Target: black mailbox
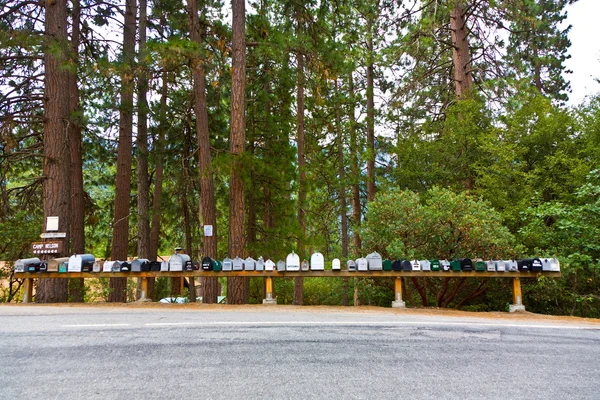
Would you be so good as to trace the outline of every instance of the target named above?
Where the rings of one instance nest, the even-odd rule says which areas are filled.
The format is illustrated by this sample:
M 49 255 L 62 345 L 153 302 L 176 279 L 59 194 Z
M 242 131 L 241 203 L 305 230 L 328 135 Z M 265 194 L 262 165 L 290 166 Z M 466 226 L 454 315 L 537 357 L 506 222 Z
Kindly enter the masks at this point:
M 95 262 L 95 258 L 94 260 L 88 259 L 83 259 L 81 265 L 81 272 L 93 272 L 93 267 Z
M 213 260 L 209 257 L 207 256 L 203 258 L 202 263 L 202 270 L 207 271 L 212 271 L 213 269 Z
M 537 258 L 533 258 L 535 259 L 532 259 L 531 267 L 531 271 L 534 272 L 542 272 L 543 266 L 541 259 Z
M 130 272 L 131 270 L 131 263 L 127 262 L 122 262 L 120 265 L 120 271 L 123 272 Z
M 473 271 L 473 264 L 471 259 L 469 258 L 462 258 L 460 259 L 459 259 L 462 272 L 463 271 Z
M 413 270 L 411 261 L 409 260 L 403 260 L 402 259 L 401 264 L 402 271 L 411 271 Z
M 156 272 L 160 272 L 161 270 L 161 262 L 159 261 L 151 261 L 149 266 L 150 270 L 151 271 Z
M 392 270 L 395 271 L 402 271 L 402 261 L 400 260 L 394 260 L 392 264 Z
M 184 264 L 184 271 L 189 272 L 193 271 L 194 269 L 194 262 L 190 260 L 186 260 Z

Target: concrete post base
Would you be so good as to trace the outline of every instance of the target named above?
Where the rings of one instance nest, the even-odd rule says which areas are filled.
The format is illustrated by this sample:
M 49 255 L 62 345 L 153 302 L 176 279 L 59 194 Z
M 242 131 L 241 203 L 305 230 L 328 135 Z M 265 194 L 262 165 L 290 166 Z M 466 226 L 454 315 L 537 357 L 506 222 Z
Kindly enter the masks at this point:
M 277 304 L 277 300 L 275 299 L 263 299 L 263 304 L 268 305 L 275 305 Z
M 141 298 L 137 300 L 133 303 L 149 303 L 153 302 L 153 300 L 149 298 Z
M 510 313 L 517 312 L 525 312 L 525 306 L 520 304 L 510 304 L 509 307 L 509 311 Z
M 404 301 L 398 300 L 400 301 L 393 301 L 392 304 L 392 308 L 406 308 L 406 303 Z

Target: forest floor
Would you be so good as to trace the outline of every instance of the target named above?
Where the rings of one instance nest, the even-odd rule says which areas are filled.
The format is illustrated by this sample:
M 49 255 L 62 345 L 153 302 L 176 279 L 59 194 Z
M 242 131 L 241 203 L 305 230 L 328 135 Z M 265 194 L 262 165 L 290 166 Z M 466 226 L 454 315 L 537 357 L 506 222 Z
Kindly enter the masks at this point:
M 409 308 L 401 309 L 370 306 L 345 307 L 339 306 L 305 306 L 283 305 L 239 305 L 217 304 L 176 304 L 152 302 L 117 303 L 95 302 L 91 303 L 29 304 L 17 303 L 5 304 L 1 307 L 9 306 L 18 307 L 43 307 L 48 306 L 57 307 L 109 308 L 122 310 L 151 309 L 163 310 L 172 309 L 180 311 L 211 312 L 258 312 L 262 311 L 273 313 L 281 312 L 314 313 L 331 313 L 384 314 L 390 314 L 412 316 L 432 316 L 466 318 L 475 318 L 535 322 L 550 322 L 588 324 L 600 326 L 600 319 L 575 317 L 571 316 L 559 316 L 539 314 L 528 312 L 517 312 L 513 313 L 494 311 L 496 312 L 476 312 L 437 308 Z

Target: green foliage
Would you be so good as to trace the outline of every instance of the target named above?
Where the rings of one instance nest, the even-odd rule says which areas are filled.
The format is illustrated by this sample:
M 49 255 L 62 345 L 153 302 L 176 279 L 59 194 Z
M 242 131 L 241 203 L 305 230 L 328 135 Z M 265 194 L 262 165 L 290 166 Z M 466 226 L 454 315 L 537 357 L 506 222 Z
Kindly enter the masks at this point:
M 402 191 L 394 188 L 379 193 L 374 201 L 370 203 L 362 233 L 365 251 L 377 250 L 386 258 L 395 259 L 399 258 L 412 259 L 434 258 L 447 259 L 463 257 L 494 259 L 514 256 L 517 248 L 515 238 L 502 223 L 501 215 L 491 208 L 489 203 L 474 198 L 463 193 L 457 194 L 447 189 L 435 187 L 421 195 L 407 190 Z

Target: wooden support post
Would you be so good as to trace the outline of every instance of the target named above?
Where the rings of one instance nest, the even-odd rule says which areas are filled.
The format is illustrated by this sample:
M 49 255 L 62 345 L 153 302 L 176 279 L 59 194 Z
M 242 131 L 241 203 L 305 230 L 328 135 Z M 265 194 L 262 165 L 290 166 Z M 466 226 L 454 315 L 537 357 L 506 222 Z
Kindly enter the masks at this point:
M 24 281 L 24 292 L 23 303 L 30 303 L 32 302 L 33 290 L 33 278 L 25 278 Z
M 520 278 L 516 277 L 513 280 L 513 303 L 509 307 L 509 312 L 525 311 L 525 308 L 522 303 L 522 293 L 521 289 Z
M 405 308 L 405 303 L 402 299 L 402 278 L 396 276 L 395 281 L 395 297 L 394 295 L 395 300 L 392 303 L 392 307 L 395 308 Z
M 271 277 L 267 277 L 265 278 L 266 284 L 266 299 L 263 299 L 263 304 L 277 304 L 277 302 L 275 298 L 273 298 L 273 278 Z
M 138 300 L 145 301 L 149 300 L 148 297 L 148 278 L 144 277 L 141 278 L 141 290 L 140 299 Z

